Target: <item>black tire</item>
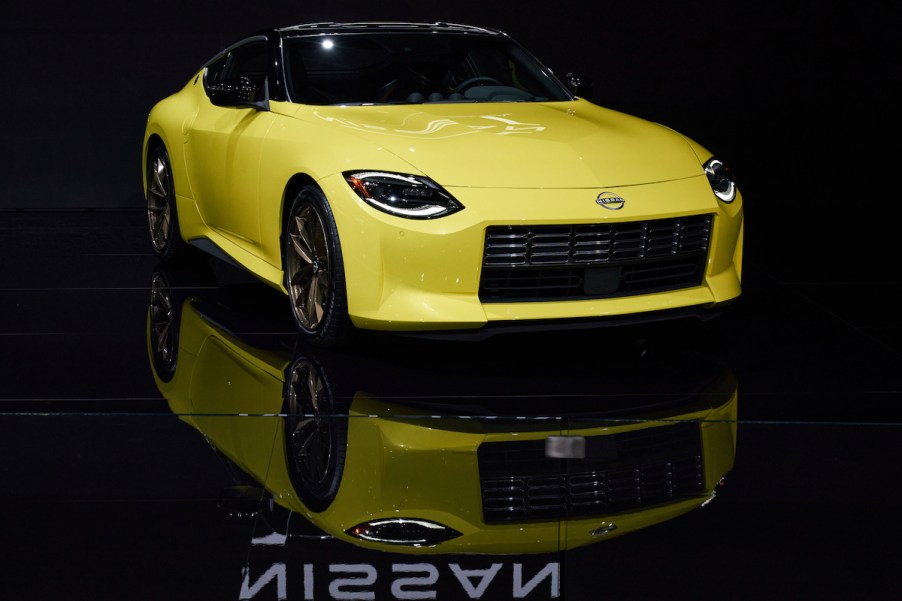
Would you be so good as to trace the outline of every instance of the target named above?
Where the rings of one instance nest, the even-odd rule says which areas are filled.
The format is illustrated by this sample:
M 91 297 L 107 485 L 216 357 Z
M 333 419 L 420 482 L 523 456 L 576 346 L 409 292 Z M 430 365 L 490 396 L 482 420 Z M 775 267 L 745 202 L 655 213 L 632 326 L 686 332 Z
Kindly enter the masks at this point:
M 303 338 L 311 344 L 321 347 L 337 347 L 347 340 L 353 328 L 349 317 L 342 254 L 337 230 L 331 210 L 323 193 L 313 185 L 301 190 L 293 200 L 284 229 L 283 250 L 283 262 L 285 282 L 293 318 Z
M 289 476 L 298 496 L 310 511 L 320 512 L 326 509 L 336 497 L 341 481 L 346 456 L 348 419 L 347 413 L 340 410 L 324 372 L 313 359 L 299 355 L 286 370 L 283 411 L 285 415 L 285 448 Z
M 146 170 L 147 181 L 146 193 L 148 224 L 152 247 L 157 256 L 164 260 L 176 259 L 184 254 L 186 245 L 181 236 L 178 220 L 175 191 L 170 159 L 164 146 L 158 145 L 150 149 L 147 159 Z

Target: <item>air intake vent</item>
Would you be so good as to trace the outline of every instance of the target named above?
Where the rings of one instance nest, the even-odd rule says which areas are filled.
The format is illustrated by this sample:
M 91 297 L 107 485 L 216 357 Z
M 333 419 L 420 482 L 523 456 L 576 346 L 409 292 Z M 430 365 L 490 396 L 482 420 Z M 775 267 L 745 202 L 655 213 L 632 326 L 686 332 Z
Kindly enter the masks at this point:
M 494 226 L 487 229 L 479 297 L 484 302 L 533 301 L 624 296 L 684 288 L 700 285 L 704 273 L 712 221 L 711 214 L 687 217 L 637 222 L 549 226 Z

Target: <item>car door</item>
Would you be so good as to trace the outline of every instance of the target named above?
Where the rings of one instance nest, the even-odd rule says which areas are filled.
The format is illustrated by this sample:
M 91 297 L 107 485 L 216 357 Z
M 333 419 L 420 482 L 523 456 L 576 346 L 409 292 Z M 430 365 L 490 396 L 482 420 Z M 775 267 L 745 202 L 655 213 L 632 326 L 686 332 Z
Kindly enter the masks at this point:
M 257 185 L 263 141 L 274 119 L 272 113 L 260 109 L 241 106 L 217 106 L 206 98 L 201 101 L 196 117 L 187 129 L 186 155 L 188 172 L 200 212 L 207 224 L 240 244 L 244 241 L 260 242 L 259 209 L 257 203 Z M 267 42 L 265 37 L 255 37 L 236 46 L 222 55 L 206 69 L 203 85 L 208 93 L 213 86 L 238 82 L 244 78 L 262 91 L 268 62 Z

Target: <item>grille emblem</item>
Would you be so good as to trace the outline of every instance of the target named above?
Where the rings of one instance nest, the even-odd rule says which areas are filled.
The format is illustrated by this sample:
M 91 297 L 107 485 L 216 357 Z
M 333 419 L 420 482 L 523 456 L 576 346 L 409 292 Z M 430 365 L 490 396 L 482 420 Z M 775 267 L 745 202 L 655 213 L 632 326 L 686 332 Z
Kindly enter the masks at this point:
M 605 191 L 599 194 L 596 199 L 596 203 L 609 210 L 620 210 L 625 205 L 625 199 L 618 195 L 612 192 Z

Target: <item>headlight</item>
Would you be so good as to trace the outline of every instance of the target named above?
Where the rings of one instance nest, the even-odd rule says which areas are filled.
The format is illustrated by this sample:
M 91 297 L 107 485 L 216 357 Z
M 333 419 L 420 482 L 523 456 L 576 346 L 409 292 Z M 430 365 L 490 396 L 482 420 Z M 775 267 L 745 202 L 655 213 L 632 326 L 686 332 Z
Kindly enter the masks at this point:
M 704 170 L 714 193 L 720 200 L 726 203 L 730 203 L 735 199 L 736 193 L 736 185 L 732 178 L 731 170 L 722 162 L 715 158 L 710 158 L 704 165 Z
M 461 204 L 433 181 L 425 177 L 397 173 L 373 171 L 343 172 L 347 182 L 360 198 L 375 208 L 390 214 L 402 217 L 416 219 L 427 219 L 445 216 L 463 209 Z
M 462 535 L 454 529 L 435 522 L 419 519 L 397 518 L 388 518 L 365 522 L 347 530 L 346 534 L 359 539 L 388 544 L 422 547 L 433 546 Z

